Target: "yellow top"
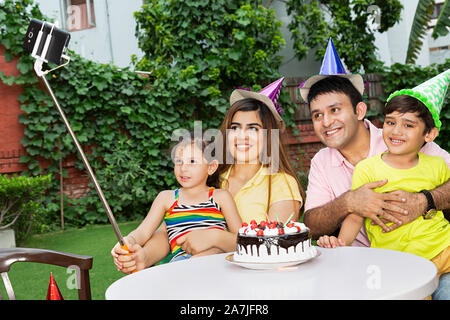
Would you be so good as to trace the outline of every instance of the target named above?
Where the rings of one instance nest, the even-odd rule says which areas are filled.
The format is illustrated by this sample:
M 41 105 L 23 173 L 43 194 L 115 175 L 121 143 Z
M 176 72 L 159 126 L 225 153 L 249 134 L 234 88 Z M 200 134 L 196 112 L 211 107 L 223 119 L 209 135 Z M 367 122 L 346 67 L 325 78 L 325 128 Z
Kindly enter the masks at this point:
M 249 223 L 253 219 L 258 222 L 266 219 L 266 214 L 270 206 L 277 201 L 290 200 L 296 200 L 303 203 L 297 183 L 294 177 L 286 173 L 276 173 L 272 175 L 271 182 L 271 192 L 270 205 L 268 205 L 269 176 L 267 167 L 262 166 L 257 172 L 236 194 L 234 198 L 237 208 L 243 222 Z M 231 171 L 231 167 L 220 176 L 220 187 L 227 190 L 227 181 Z
M 389 181 L 383 186 L 373 190 L 377 192 L 384 193 L 400 189 L 411 192 L 418 192 L 422 190 L 430 190 L 435 188 L 446 182 L 450 177 L 450 171 L 447 165 L 441 157 L 435 156 L 429 156 L 418 152 L 419 158 L 418 164 L 412 168 L 406 169 L 398 169 L 391 167 L 382 160 L 381 155 L 377 155 L 366 159 L 360 162 L 355 168 L 352 180 L 352 190 L 356 189 L 365 183 L 387 179 Z M 450 245 L 450 227 L 449 223 L 445 218 L 442 211 L 438 211 L 435 217 L 431 219 L 425 219 L 421 216 L 415 220 L 392 231 L 387 233 L 382 233 L 382 228 L 376 225 L 371 225 L 371 219 L 365 219 L 365 225 L 369 239 L 371 242 L 371 247 L 389 249 L 411 253 L 430 259 L 434 257 Z

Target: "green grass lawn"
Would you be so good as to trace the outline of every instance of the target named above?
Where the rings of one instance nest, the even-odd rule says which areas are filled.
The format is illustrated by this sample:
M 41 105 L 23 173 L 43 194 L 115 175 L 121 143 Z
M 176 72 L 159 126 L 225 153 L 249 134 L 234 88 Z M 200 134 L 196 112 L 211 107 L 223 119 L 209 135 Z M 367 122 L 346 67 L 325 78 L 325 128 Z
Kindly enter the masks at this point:
M 115 269 L 110 251 L 117 241 L 112 227 L 108 224 L 91 226 L 81 229 L 73 229 L 29 237 L 21 247 L 48 249 L 83 255 L 89 255 L 93 257 L 93 267 L 90 271 L 90 276 L 92 299 L 105 299 L 105 291 L 112 283 L 125 275 Z M 66 268 L 35 263 L 24 263 L 16 262 L 8 274 L 18 300 L 45 300 L 51 271 L 65 300 L 78 300 L 78 290 L 69 288 L 68 283 L 74 276 Z M 120 230 L 124 236 L 137 227 L 138 221 L 119 224 Z M 6 293 L 1 280 L 0 291 L 4 299 L 8 299 Z

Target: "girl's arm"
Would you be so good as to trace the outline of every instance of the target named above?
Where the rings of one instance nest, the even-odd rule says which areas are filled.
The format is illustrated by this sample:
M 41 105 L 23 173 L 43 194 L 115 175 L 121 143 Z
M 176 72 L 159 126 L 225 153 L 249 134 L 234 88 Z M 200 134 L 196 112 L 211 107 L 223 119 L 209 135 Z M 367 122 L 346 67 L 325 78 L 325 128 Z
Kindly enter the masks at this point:
M 364 220 L 365 219 L 356 214 L 349 214 L 344 220 L 341 227 L 338 238 L 343 240 L 346 246 L 351 246 L 353 242 L 356 238 L 359 232 L 363 225 Z
M 125 237 L 124 240 L 129 249 L 129 252 L 121 248 L 119 242 L 112 248 L 111 253 L 114 262 L 118 269 L 124 273 L 128 273 L 136 269 L 140 270 L 162 259 L 168 251 L 168 239 L 164 222 L 159 228 L 160 231 L 156 232 L 157 237 L 152 237 L 157 227 L 159 226 L 164 214 L 167 210 L 167 206 L 174 194 L 169 191 L 162 191 L 155 199 L 146 217 L 139 226 Z M 153 243 L 161 243 L 162 241 L 163 245 L 157 245 L 158 249 L 160 248 L 161 253 L 150 255 L 146 253 L 155 247 Z M 149 241 L 150 238 L 155 238 L 155 241 Z

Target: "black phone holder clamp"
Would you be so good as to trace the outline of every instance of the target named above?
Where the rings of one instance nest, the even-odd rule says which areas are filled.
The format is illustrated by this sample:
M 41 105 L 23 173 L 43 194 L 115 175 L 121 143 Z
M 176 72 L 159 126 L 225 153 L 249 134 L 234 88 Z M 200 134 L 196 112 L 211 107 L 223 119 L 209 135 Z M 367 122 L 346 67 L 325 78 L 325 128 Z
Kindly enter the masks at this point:
M 44 21 L 42 25 L 41 29 L 38 34 L 36 42 L 35 42 L 31 56 L 36 59 L 34 65 L 34 69 L 36 73 L 40 78 L 51 72 L 64 66 L 68 65 L 70 61 L 70 57 L 64 54 L 61 56 L 66 62 L 52 69 L 44 71 L 42 69 L 44 63 L 48 63 L 48 60 L 46 59 L 50 43 L 52 39 L 52 36 L 55 25 L 51 23 Z M 45 24 L 49 24 L 51 27 L 51 31 L 46 37 L 42 52 L 38 56 L 37 52 L 42 40 L 43 40 L 43 36 L 44 28 Z

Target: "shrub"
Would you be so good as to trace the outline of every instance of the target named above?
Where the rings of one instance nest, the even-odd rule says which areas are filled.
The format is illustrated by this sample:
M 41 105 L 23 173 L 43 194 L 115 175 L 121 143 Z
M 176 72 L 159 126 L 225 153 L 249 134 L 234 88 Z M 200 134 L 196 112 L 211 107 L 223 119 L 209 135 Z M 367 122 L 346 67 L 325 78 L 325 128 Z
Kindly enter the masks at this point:
M 29 233 L 35 220 L 41 220 L 43 217 L 39 215 L 42 213 L 40 206 L 46 191 L 50 184 L 51 175 L 34 177 L 17 176 L 9 177 L 6 175 L 0 175 L 0 230 L 8 228 L 14 229 L 19 240 L 23 240 Z

